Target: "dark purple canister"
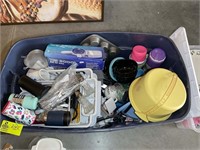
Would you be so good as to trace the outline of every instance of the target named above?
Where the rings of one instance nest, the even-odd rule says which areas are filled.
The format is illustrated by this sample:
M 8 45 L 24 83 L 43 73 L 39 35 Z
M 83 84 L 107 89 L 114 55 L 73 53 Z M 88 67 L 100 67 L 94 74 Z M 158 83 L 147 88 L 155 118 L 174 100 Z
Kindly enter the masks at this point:
M 164 50 L 160 48 L 154 48 L 149 54 L 146 64 L 148 69 L 152 68 L 156 68 L 160 66 L 165 60 L 166 59 L 166 55 Z

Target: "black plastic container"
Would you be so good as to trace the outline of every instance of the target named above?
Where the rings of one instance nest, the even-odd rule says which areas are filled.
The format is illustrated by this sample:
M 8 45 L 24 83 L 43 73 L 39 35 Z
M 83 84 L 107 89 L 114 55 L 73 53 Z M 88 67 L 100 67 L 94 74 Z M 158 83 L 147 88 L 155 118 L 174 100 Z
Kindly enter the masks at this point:
M 39 83 L 35 81 L 29 77 L 25 75 L 24 75 L 20 77 L 18 81 L 18 83 L 20 86 L 21 87 L 35 96 L 39 98 L 40 98 L 47 93 L 50 88 L 51 87 L 46 87 Z
M 113 73 L 116 79 L 119 83 L 130 83 L 134 80 L 137 73 L 137 68 L 138 66 L 136 62 L 132 60 L 128 59 L 123 59 L 116 61 L 113 65 Z
M 102 129 L 100 128 L 75 129 L 57 129 L 45 128 L 30 126 L 25 127 L 26 130 L 33 131 L 43 131 L 58 130 L 70 132 L 85 132 L 106 131 L 117 130 L 136 127 L 140 126 L 159 125 L 175 122 L 180 120 L 184 118 L 188 113 L 190 109 L 191 99 L 189 83 L 188 77 L 185 65 L 183 60 L 178 50 L 173 42 L 167 37 L 159 35 L 146 34 L 125 32 L 90 32 L 88 33 L 78 33 L 68 34 L 56 35 L 41 37 L 26 39 L 20 41 L 13 45 L 4 62 L 3 67 L 1 73 L 1 93 L 0 97 L 1 101 L 1 106 L 4 106 L 10 94 L 10 87 L 12 80 L 12 72 L 22 75 L 27 72 L 23 69 L 24 65 L 22 56 L 26 56 L 30 51 L 34 49 L 38 49 L 45 50 L 46 46 L 50 43 L 59 44 L 63 44 L 80 45 L 81 41 L 92 34 L 97 34 L 102 37 L 113 43 L 121 49 L 118 55 L 128 59 L 130 53 L 133 46 L 138 45 L 142 45 L 150 49 L 158 47 L 164 50 L 167 57 L 165 61 L 160 67 L 165 68 L 175 72 L 180 78 L 184 84 L 186 88 L 187 94 L 187 99 L 185 104 L 182 108 L 177 111 L 167 120 L 162 122 L 152 123 L 148 123 L 136 124 L 138 123 L 124 124 L 112 125 L 111 127 Z M 0 120 L 10 120 L 10 119 L 2 115 Z M 19 87 L 16 87 L 16 91 L 20 91 Z

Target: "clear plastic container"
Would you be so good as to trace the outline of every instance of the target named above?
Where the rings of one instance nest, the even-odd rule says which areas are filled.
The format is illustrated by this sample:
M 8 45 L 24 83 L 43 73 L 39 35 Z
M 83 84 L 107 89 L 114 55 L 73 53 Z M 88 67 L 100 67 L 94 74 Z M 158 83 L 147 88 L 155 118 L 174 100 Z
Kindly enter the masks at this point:
M 192 106 L 190 112 L 191 116 L 182 121 L 177 123 L 177 126 L 178 128 L 191 129 L 199 133 L 200 133 L 200 107 L 199 102 L 200 104 L 200 99 L 195 99 L 194 97 L 192 104 Z M 195 72 L 197 79 L 199 90 L 200 88 L 200 66 L 199 68 L 200 60 L 200 45 L 190 45 L 190 50 L 191 56 L 193 63 Z M 194 101 L 197 100 L 199 101 Z

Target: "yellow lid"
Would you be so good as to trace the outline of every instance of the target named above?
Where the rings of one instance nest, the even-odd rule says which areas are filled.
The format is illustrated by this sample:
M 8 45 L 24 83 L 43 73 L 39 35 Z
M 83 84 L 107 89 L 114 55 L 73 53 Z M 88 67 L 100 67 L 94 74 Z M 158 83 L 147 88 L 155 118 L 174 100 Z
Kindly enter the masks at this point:
M 168 70 L 161 68 L 157 68 L 151 70 L 145 75 L 133 81 L 129 88 L 129 97 L 131 104 L 134 108 L 135 112 L 138 116 L 139 117 L 146 122 L 150 122 L 148 121 L 154 122 L 163 121 L 169 118 L 170 117 L 172 113 L 181 108 L 184 104 L 186 100 L 186 90 L 183 83 L 182 82 L 176 74 Z

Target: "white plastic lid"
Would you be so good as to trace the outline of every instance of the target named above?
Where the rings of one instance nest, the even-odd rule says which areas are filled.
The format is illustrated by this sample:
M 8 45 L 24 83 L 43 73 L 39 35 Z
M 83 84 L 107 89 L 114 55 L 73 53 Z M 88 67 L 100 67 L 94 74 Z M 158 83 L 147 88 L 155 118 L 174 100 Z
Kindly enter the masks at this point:
M 33 146 L 31 150 L 66 150 L 63 146 L 62 142 L 60 140 L 53 138 L 42 138 L 44 139 L 40 139 L 37 143 L 37 144 Z

